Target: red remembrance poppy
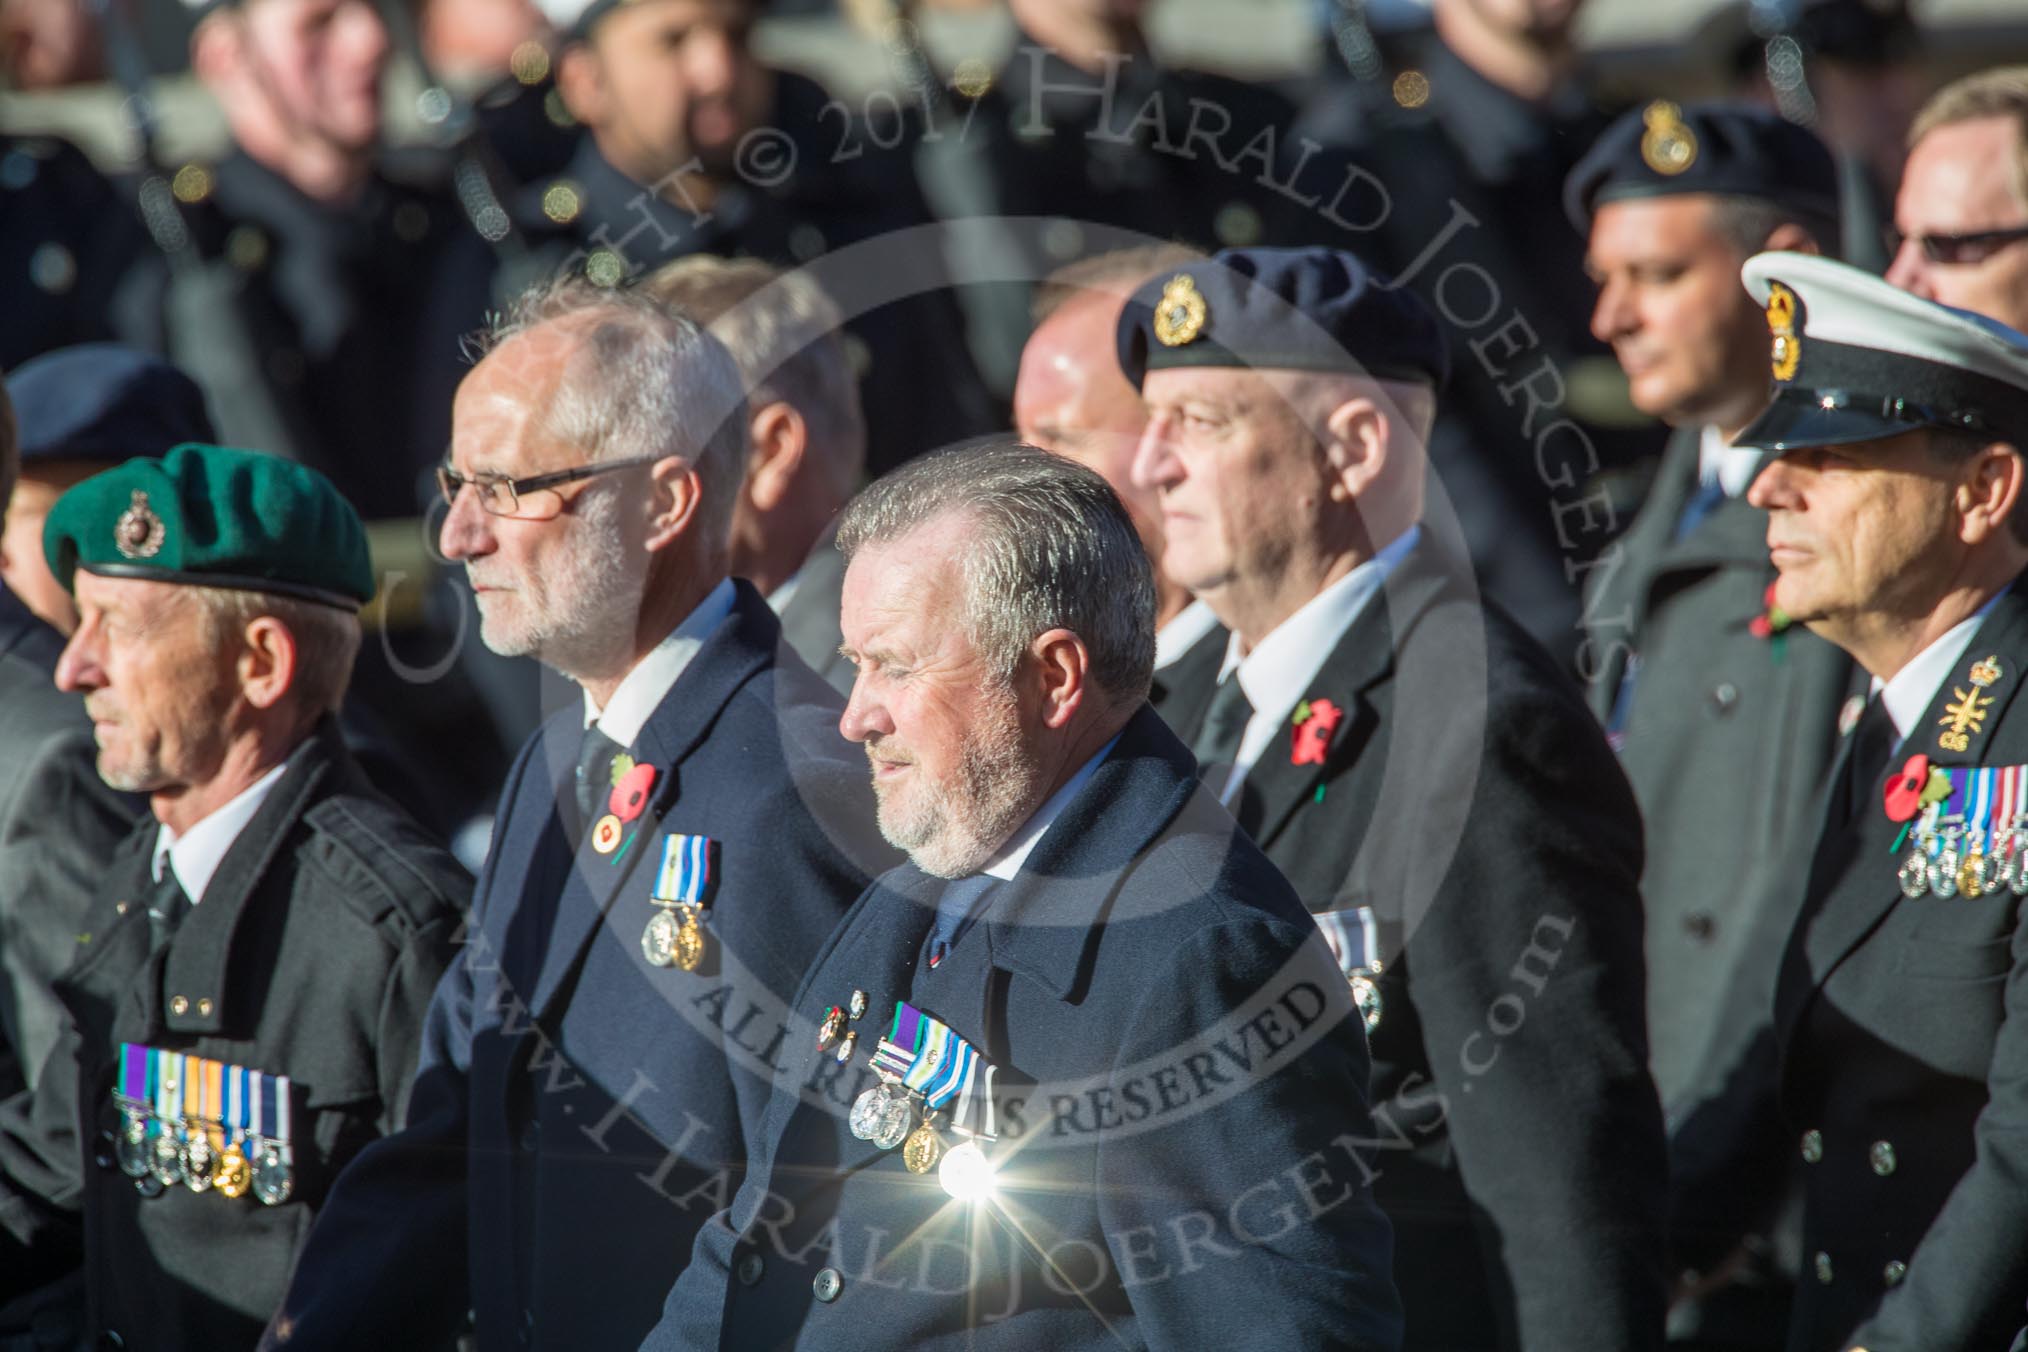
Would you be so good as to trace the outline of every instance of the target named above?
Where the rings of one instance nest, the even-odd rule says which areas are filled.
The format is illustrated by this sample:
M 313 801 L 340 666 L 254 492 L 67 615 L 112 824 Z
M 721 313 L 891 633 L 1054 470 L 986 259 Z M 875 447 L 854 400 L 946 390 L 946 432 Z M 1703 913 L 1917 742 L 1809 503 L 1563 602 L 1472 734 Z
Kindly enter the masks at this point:
M 1889 820 L 1896 822 L 1908 822 L 1916 816 L 1921 806 L 1921 797 L 1929 778 L 1930 770 L 1928 757 L 1922 753 L 1910 757 L 1900 771 L 1890 776 L 1886 782 L 1884 796 L 1886 814 Z
M 643 812 L 656 777 L 656 771 L 652 765 L 643 763 L 636 765 L 622 777 L 612 790 L 609 799 L 609 810 L 623 822 L 631 822 Z

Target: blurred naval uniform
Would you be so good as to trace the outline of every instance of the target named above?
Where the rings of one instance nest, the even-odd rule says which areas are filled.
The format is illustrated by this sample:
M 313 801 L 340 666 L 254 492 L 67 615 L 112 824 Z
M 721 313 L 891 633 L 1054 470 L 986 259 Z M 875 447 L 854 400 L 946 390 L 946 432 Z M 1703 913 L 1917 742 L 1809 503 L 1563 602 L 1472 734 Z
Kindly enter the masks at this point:
M 2022 1326 L 2028 1274 L 2028 928 L 2024 926 L 2020 790 L 2028 757 L 2028 709 L 2018 696 L 2028 665 L 2028 597 L 2018 576 L 1970 620 L 1943 635 L 1876 693 L 1833 769 L 1814 858 L 1807 867 L 1805 900 L 1782 959 L 1772 1030 L 1735 1078 L 1732 1102 L 1703 1114 L 1700 1167 L 1676 1181 L 1680 1224 L 1722 1232 L 1733 1200 L 1800 1159 L 1805 1180 L 1804 1263 L 1788 1345 L 1791 1352 L 2003 1348 Z M 1773 404 L 1738 440 L 1780 456 L 1828 445 L 1863 464 L 1868 442 L 1928 426 L 2028 444 L 2028 339 L 1983 318 L 1914 298 L 1855 268 L 1797 254 L 1767 253 L 1746 264 L 1748 290 L 1768 307 L 1776 382 Z M 1982 818 L 1995 844 L 1982 853 L 1961 835 Z M 1925 789 L 1947 789 L 1933 821 L 1919 806 Z
M 443 186 L 444 161 L 434 150 L 386 151 L 356 201 L 341 207 L 318 202 L 236 147 L 215 164 L 187 163 L 171 178 L 179 216 L 167 228 L 175 248 L 151 281 L 141 340 L 192 373 L 207 390 L 223 441 L 282 453 L 323 472 L 368 522 L 418 516 L 431 497 L 429 476 L 448 442 L 450 401 L 466 369 L 463 339 L 482 324 L 490 301 L 494 257 Z
M 1162 64 L 1145 45 L 1111 55 L 1097 73 L 1073 65 L 1017 27 L 1013 50 L 997 70 L 981 59 L 960 61 L 950 75 L 940 116 L 918 150 L 924 191 L 941 218 L 1039 218 L 996 222 L 991 232 L 957 237 L 951 246 L 979 249 L 983 268 L 1005 269 L 1009 253 L 1020 260 L 1027 278 L 1038 279 L 1075 258 L 1122 247 L 1174 241 L 1206 251 L 1263 242 L 1276 199 L 1262 182 L 1296 112 L 1292 103 L 1267 85 Z M 1011 393 L 1021 348 L 1031 331 L 1031 281 L 969 284 L 959 289 L 978 362 L 996 390 Z
M 1164 674 L 1160 713 L 1213 769 L 1209 785 L 1317 916 L 1365 1010 L 1372 1053 L 1378 1199 L 1392 1222 L 1408 1349 L 1645 1349 L 1661 1345 L 1665 1157 L 1661 1118 L 1646 1066 L 1639 887 L 1642 829 L 1633 797 L 1576 685 L 1497 603 L 1481 598 L 1454 528 L 1435 510 L 1244 653 L 1236 636 L 1203 640 Z M 1408 292 L 1383 288 L 1350 255 L 1322 250 L 1229 251 L 1181 270 L 1201 308 L 1179 329 L 1159 277 L 1128 301 L 1119 323 L 1120 365 L 1138 389 L 1150 369 L 1208 366 L 1389 373 L 1395 379 L 1439 386 L 1448 360 L 1435 318 Z
M 115 311 L 131 260 L 145 240 L 130 204 L 75 146 L 53 136 L 0 134 L 0 294 L 7 296 L 7 322 L 0 326 L 0 372 L 9 371 L 30 357 L 62 346 L 111 338 L 116 332 Z
M 885 256 L 878 267 L 833 258 L 838 251 L 931 222 L 912 170 L 909 148 L 918 131 L 904 117 L 873 124 L 803 76 L 774 69 L 772 104 L 761 125 L 748 132 L 736 170 L 713 178 L 714 197 L 705 211 L 685 201 L 687 168 L 668 176 L 666 192 L 638 184 L 601 155 L 592 132 L 582 132 L 570 162 L 558 176 L 532 186 L 517 198 L 511 212 L 528 243 L 528 259 L 502 280 L 509 290 L 561 269 L 578 270 L 601 285 L 613 285 L 692 253 L 750 256 L 785 267 L 806 267 L 846 317 L 868 428 L 868 473 L 874 477 L 915 454 L 987 431 L 1005 422 L 974 371 L 938 247 L 926 242 Z
M 1538 104 L 1521 98 L 1484 77 L 1429 30 L 1399 37 L 1400 68 L 1331 72 L 1312 91 L 1281 154 L 1279 209 L 1268 238 L 1352 249 L 1422 297 L 1444 320 L 1453 372 L 1429 447 L 1433 467 L 1459 518 L 1481 585 L 1567 666 L 1580 639 L 1578 599 L 1589 564 L 1631 514 L 1663 438 L 1661 429 L 1627 403 L 1624 377 L 1608 350 L 1589 334 L 1590 290 L 1581 284 L 1585 250 L 1564 219 L 1559 187 L 1615 114 L 1580 82 L 1563 83 Z
M 84 1263 L 90 1323 L 102 1347 L 250 1348 L 281 1297 L 297 1249 L 334 1176 L 364 1144 L 401 1124 L 425 1013 L 470 895 L 470 877 L 367 784 L 326 717 L 254 791 L 209 818 L 237 828 L 199 850 L 145 818 L 111 855 L 60 990 L 69 1016 L 38 1087 L 0 1104 L 0 1301 Z M 53 511 L 45 534 L 52 568 L 67 584 L 77 567 L 188 585 L 248 586 L 355 607 L 372 591 L 359 522 L 324 482 L 274 458 L 186 445 L 162 460 L 138 459 L 75 487 Z M 153 550 L 133 553 L 137 527 Z

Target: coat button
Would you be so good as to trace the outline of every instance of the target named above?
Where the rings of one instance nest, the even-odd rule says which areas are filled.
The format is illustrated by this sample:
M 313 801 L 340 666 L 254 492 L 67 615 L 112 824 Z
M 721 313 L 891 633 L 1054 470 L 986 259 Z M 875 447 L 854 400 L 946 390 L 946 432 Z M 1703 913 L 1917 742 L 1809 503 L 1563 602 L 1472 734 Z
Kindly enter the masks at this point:
M 742 1285 L 750 1287 L 756 1285 L 761 1279 L 764 1273 L 764 1262 L 760 1254 L 750 1252 L 739 1260 L 736 1270 L 737 1279 Z
M 1884 1177 L 1892 1174 L 1897 1166 L 1895 1151 L 1891 1143 L 1883 1140 L 1874 1142 L 1869 1149 L 1869 1162 L 1875 1174 Z
M 213 1001 L 209 998 L 201 998 L 197 1003 L 198 1012 L 202 1016 L 210 1016 L 214 1007 Z
M 106 1329 L 101 1333 L 99 1341 L 102 1348 L 109 1349 L 123 1349 L 126 1345 L 123 1337 L 116 1329 Z
M 534 1153 L 539 1148 L 540 1138 L 539 1125 L 531 1119 L 522 1124 L 518 1137 L 519 1149 L 526 1153 Z
M 1721 715 L 1730 713 L 1739 700 L 1739 691 L 1732 682 L 1721 682 L 1713 689 L 1711 697 L 1715 712 Z
M 123 900 L 115 903 L 115 910 L 117 915 L 124 916 L 130 908 L 130 902 Z
M 828 1267 L 819 1271 L 813 1279 L 813 1293 L 820 1302 L 829 1303 L 836 1300 L 842 1288 L 842 1278 L 837 1270 Z
M 1816 1129 L 1811 1129 L 1802 1134 L 1801 1141 L 1801 1156 L 1805 1163 L 1815 1164 L 1823 1158 L 1823 1141 L 1821 1132 Z
M 1684 917 L 1684 926 L 1688 934 L 1695 939 L 1708 942 L 1715 935 L 1716 923 L 1714 917 L 1705 912 L 1694 912 Z
M 185 995 L 175 995 L 170 1002 L 170 1010 L 172 1014 L 179 1016 L 186 1015 L 190 1006 L 190 1001 Z
M 1819 1251 L 1814 1256 L 1813 1263 L 1815 1276 L 1820 1283 L 1828 1285 L 1833 1281 L 1833 1267 L 1831 1258 L 1827 1252 Z
M 1883 1273 L 1883 1280 L 1886 1286 L 1891 1287 L 1895 1286 L 1904 1278 L 1907 1268 L 1906 1263 L 1900 1260 L 1893 1260 L 1886 1264 Z

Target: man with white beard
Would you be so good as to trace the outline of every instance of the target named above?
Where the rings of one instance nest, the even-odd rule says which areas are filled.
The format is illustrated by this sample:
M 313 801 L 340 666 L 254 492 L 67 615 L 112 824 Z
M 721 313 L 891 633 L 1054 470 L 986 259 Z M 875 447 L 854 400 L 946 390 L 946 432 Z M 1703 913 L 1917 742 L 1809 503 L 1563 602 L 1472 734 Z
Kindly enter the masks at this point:
M 883 834 L 911 858 L 868 890 L 813 965 L 794 1002 L 798 1016 L 821 1021 L 815 1042 L 791 1044 L 791 1065 L 850 1067 L 852 1111 L 782 1075 L 734 1205 L 706 1228 L 647 1348 L 1050 1349 L 1253 1347 L 1395 1349 L 1400 1333 L 1387 1222 L 1372 1202 L 1365 1037 L 1327 948 L 1287 884 L 1197 783 L 1194 759 L 1146 704 L 1155 650 L 1152 565 L 1121 502 L 1095 472 L 1035 447 L 1002 443 L 919 459 L 867 489 L 841 517 L 843 646 L 858 672 L 841 730 L 867 749 Z
M 727 1201 L 786 1044 L 801 1046 L 782 1001 L 865 878 L 890 858 L 874 843 L 863 775 L 837 734 L 838 698 L 780 643 L 778 620 L 750 585 L 727 578 L 729 523 L 745 458 L 746 404 L 733 360 L 709 334 L 645 298 L 565 281 L 527 295 L 457 392 L 450 456 L 438 473 L 449 510 L 440 536 L 445 555 L 466 565 L 489 649 L 536 658 L 583 688 L 522 750 L 508 781 L 462 958 L 441 984 L 430 1013 L 407 1129 L 346 1173 L 310 1242 L 268 1343 L 288 1347 L 423 1346 L 473 1324 L 480 1346 L 621 1347 L 637 1344 L 688 1254 L 698 1224 Z

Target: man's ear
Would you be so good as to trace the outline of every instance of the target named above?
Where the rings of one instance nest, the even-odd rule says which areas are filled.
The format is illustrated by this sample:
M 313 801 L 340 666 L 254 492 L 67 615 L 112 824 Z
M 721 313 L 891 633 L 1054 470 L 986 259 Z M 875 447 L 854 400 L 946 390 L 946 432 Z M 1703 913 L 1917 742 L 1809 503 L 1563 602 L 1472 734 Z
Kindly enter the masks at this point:
M 1820 256 L 1823 251 L 1820 242 L 1810 230 L 1797 222 L 1785 222 L 1772 230 L 1760 251 L 1788 251 Z
M 1068 629 L 1056 628 L 1037 636 L 1029 645 L 1029 655 L 1033 660 L 1041 705 L 1040 716 L 1046 726 L 1056 730 L 1066 726 L 1092 694 L 1090 684 L 1089 653 L 1081 639 Z
M 242 693 L 250 705 L 262 709 L 271 709 L 294 687 L 300 653 L 295 636 L 280 620 L 270 616 L 259 616 L 248 623 L 243 630 L 243 647 L 236 662 Z
M 575 41 L 565 46 L 555 62 L 556 89 L 566 108 L 576 122 L 588 128 L 603 125 L 607 104 L 603 68 L 599 55 L 587 41 Z
M 684 457 L 671 455 L 654 462 L 649 471 L 653 496 L 645 546 L 651 552 L 666 548 L 693 527 L 701 506 L 702 482 L 691 462 Z
M 1387 467 L 1392 433 L 1392 421 L 1375 398 L 1360 395 L 1337 404 L 1324 419 L 1322 442 L 1330 473 L 1329 493 L 1333 501 L 1353 501 L 1382 475 Z
M 808 427 L 800 412 L 786 401 L 775 401 L 759 407 L 753 412 L 750 423 L 750 450 L 746 489 L 747 498 L 758 512 L 772 511 L 789 493 L 808 451 Z
M 1962 515 L 1961 535 L 1966 543 L 1976 544 L 1996 534 L 2014 532 L 2013 515 L 2028 509 L 2023 500 L 2024 480 L 2028 480 L 2028 465 L 2015 447 L 2005 442 L 1995 442 L 1976 454 L 1958 491 L 1958 501 Z

